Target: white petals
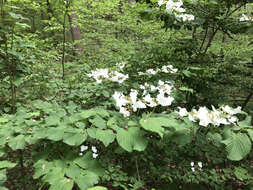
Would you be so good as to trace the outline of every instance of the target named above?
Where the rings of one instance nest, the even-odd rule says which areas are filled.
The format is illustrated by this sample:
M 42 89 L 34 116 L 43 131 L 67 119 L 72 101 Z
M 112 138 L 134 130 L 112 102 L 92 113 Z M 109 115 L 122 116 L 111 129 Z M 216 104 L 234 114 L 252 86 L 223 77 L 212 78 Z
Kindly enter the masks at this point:
M 94 146 L 92 146 L 91 149 L 93 153 L 97 153 L 97 148 Z
M 198 162 L 199 169 L 200 168 L 202 168 L 203 167 L 202 162 Z
M 94 153 L 92 155 L 93 158 L 97 158 L 98 154 Z
M 108 71 L 108 69 L 95 69 L 97 70 L 90 72 L 92 73 L 87 75 L 90 77 L 93 77 L 96 81 L 97 83 L 101 83 L 103 79 L 105 79 L 109 78 Z
M 247 15 L 243 14 L 242 15 L 239 20 L 239 21 L 243 22 L 244 21 L 253 21 L 253 18 L 249 18 Z
M 107 69 L 95 69 L 97 70 L 90 72 L 92 73 L 87 75 L 95 79 L 97 83 L 101 83 L 104 81 L 102 80 L 107 80 L 115 82 L 122 83 L 127 79 L 128 79 L 128 75 L 129 74 L 125 75 L 124 74 L 117 71 L 109 72 L 109 70 Z
M 184 108 L 178 107 L 179 111 L 177 112 L 175 113 L 177 113 L 182 117 L 189 115 L 188 114 L 188 110 L 187 112 L 186 108 Z
M 182 19 L 183 22 L 190 21 L 191 21 L 195 19 L 194 15 L 190 14 L 183 14 L 176 16 L 181 19 Z
M 86 151 L 88 148 L 88 146 L 82 145 L 81 144 L 80 151 L 82 152 Z
M 183 4 L 182 0 L 168 0 L 167 2 L 160 0 L 159 2 L 158 0 L 158 5 L 161 6 L 166 3 L 166 9 L 169 13 L 173 13 L 176 18 L 177 16 L 177 18 L 182 20 L 183 22 L 190 21 L 194 20 L 195 19 L 194 15 L 190 14 L 181 14 L 187 11 L 182 7 L 183 5 Z M 245 19 L 246 17 L 244 16 L 243 18 Z
M 119 62 L 121 63 L 117 63 L 116 66 L 122 69 L 124 68 L 127 63 L 128 62 Z
M 163 6 L 161 5 L 165 4 L 164 0 L 159 0 L 158 3 L 159 6 Z
M 191 162 L 191 166 L 193 167 L 194 166 L 194 162 Z
M 159 93 L 157 96 L 156 101 L 157 99 L 157 102 L 163 106 L 167 106 L 171 105 L 173 100 L 174 100 L 174 98 L 169 96 L 167 97 L 166 98 L 165 93 Z
M 183 4 L 184 3 L 180 0 L 176 2 L 172 1 L 174 0 L 170 0 L 168 1 L 167 1 L 166 5 L 166 9 L 172 11 L 181 12 L 179 13 L 184 12 L 185 12 L 185 9 L 181 7 Z
M 234 115 L 240 112 L 241 111 L 241 107 L 240 106 L 234 109 L 227 105 L 224 107 L 225 106 L 221 107 L 223 111 L 227 113 L 227 114 Z

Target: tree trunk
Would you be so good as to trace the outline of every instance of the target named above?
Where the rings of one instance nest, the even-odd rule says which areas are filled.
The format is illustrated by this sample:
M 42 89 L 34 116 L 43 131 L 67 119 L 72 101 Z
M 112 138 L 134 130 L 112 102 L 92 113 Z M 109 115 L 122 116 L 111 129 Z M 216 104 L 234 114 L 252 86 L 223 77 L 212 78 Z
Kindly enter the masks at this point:
M 82 39 L 81 35 L 81 31 L 79 26 L 77 26 L 74 22 L 75 17 L 76 19 L 76 12 L 73 10 L 72 10 L 70 15 L 69 16 L 69 20 L 70 28 L 72 36 L 72 39 L 75 44 L 74 47 L 75 45 L 75 50 L 79 51 L 77 52 L 82 52 L 83 48 L 81 44 L 78 42 L 79 43 L 75 43 L 75 41 L 78 41 Z

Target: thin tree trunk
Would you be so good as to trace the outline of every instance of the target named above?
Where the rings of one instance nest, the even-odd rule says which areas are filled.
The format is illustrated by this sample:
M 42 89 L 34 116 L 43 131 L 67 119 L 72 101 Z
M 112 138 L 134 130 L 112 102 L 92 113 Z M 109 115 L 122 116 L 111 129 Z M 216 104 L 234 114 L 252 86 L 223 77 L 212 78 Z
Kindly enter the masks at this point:
M 70 15 L 69 14 L 69 18 L 70 30 L 72 35 L 72 39 L 75 44 L 75 46 L 74 44 L 75 48 L 78 52 L 82 52 L 83 48 L 81 44 L 79 42 L 77 43 L 75 42 L 80 40 L 82 39 L 81 35 L 81 31 L 79 26 L 74 23 L 74 19 L 78 16 L 76 16 L 76 11 L 74 10 L 72 10 Z

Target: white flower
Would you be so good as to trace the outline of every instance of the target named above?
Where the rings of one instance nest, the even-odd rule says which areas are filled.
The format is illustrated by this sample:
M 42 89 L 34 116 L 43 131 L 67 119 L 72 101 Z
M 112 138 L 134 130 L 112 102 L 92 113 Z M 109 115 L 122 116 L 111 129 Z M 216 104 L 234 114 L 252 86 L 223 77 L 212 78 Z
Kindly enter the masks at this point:
M 156 71 L 153 69 L 148 69 L 146 72 L 146 73 L 154 75 L 157 74 L 158 71 Z
M 163 81 L 159 80 L 158 83 L 159 86 L 161 86 L 165 84 Z
M 194 166 L 194 162 L 191 162 L 191 166 L 193 167 Z
M 128 78 L 128 74 L 126 75 L 123 74 L 117 71 L 115 71 L 111 73 L 112 76 L 109 80 L 120 83 L 122 83 Z
M 92 146 L 91 149 L 93 153 L 97 153 L 97 148 L 94 146 Z
M 92 155 L 93 158 L 97 158 L 98 154 L 94 153 Z
M 165 4 L 164 0 L 159 0 L 158 3 L 159 6 L 163 6 L 161 5 Z
M 150 85 L 150 88 L 151 92 L 158 90 L 156 89 L 158 88 L 153 85 Z
M 237 121 L 237 118 L 233 116 L 229 118 L 228 121 L 233 124 Z
M 226 105 L 225 107 L 223 106 L 221 107 L 223 111 L 231 115 L 234 115 L 240 112 L 241 111 L 241 107 L 240 106 L 235 109 L 231 108 L 230 106 Z
M 179 70 L 177 68 L 173 68 L 173 66 L 171 65 L 166 65 L 168 66 L 163 66 L 162 68 L 162 72 L 167 73 L 172 72 L 170 73 L 175 73 Z
M 195 168 L 193 167 L 191 168 L 192 172 L 195 172 Z
M 167 106 L 171 105 L 173 100 L 174 100 L 174 98 L 169 96 L 167 97 L 166 98 L 164 93 L 160 93 L 158 94 L 156 99 L 159 104 L 163 106 Z
M 191 112 L 190 114 L 189 112 L 188 117 L 190 121 L 195 122 L 196 121 L 194 116 Z
M 179 13 L 185 12 L 185 9 L 181 7 L 183 4 L 184 3 L 180 0 L 177 2 L 172 1 L 174 0 L 169 0 L 168 2 L 167 0 L 166 6 L 166 10 L 176 11 L 177 12 L 181 12 Z
M 110 77 L 109 76 L 108 69 L 96 69 L 94 72 L 93 70 L 91 74 L 88 74 L 89 77 L 93 77 L 96 81 L 97 83 L 101 83 L 102 81 L 102 79 L 106 79 Z
M 124 106 L 129 103 L 129 102 L 123 94 L 123 93 L 115 91 L 113 95 L 113 97 L 116 103 L 116 106 L 120 107 Z
M 186 108 L 184 108 L 178 107 L 179 111 L 177 112 L 175 113 L 177 113 L 182 117 L 189 115 L 188 114 L 188 110 L 187 112 Z
M 80 151 L 83 152 L 87 150 L 88 148 L 88 146 L 83 145 L 80 147 Z
M 148 94 L 143 98 L 144 100 L 145 101 L 146 101 L 148 106 L 150 107 L 154 107 L 158 105 L 157 104 L 154 100 L 154 98 L 152 98 L 150 94 Z
M 78 154 L 81 156 L 83 156 L 83 153 L 81 152 Z
M 138 102 L 137 100 L 137 96 L 138 94 L 137 90 L 135 90 L 131 89 L 130 96 L 131 101 L 134 113 L 135 112 L 136 112 L 138 108 L 146 108 L 146 106 L 143 102 L 139 100 Z
M 122 107 L 120 107 L 120 114 L 121 112 L 124 116 L 125 117 L 129 117 L 130 116 L 130 112 L 126 109 L 128 108 Z
M 183 14 L 176 16 L 184 21 L 182 22 L 191 21 L 195 19 L 194 15 L 188 14 Z
M 120 62 L 122 63 L 117 63 L 116 66 L 122 69 L 124 68 L 127 62 Z
M 247 21 L 251 20 L 247 15 L 243 14 L 242 13 L 242 17 L 239 19 L 242 23 L 242 21 Z
M 202 168 L 203 167 L 202 162 L 198 162 L 199 169 L 200 168 Z
M 196 114 L 196 117 L 200 120 L 199 125 L 207 127 L 206 126 L 211 123 L 211 119 L 210 119 L 208 111 L 206 107 L 200 107 Z

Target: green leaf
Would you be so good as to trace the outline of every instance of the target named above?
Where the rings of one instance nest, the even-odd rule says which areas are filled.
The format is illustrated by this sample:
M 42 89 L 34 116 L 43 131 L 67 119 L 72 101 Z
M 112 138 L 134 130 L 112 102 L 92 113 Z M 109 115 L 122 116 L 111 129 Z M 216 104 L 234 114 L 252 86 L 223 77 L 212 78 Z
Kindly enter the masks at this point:
M 175 128 L 179 127 L 182 123 L 181 123 L 175 119 L 171 118 L 159 117 L 151 117 L 153 118 L 149 118 L 145 119 L 143 117 L 140 121 L 141 126 L 145 129 L 149 131 L 155 132 L 159 134 L 162 138 L 164 134 L 165 129 L 164 131 L 163 125 L 165 127 L 170 127 Z
M 252 179 L 252 177 L 248 172 L 247 170 L 241 167 L 235 167 L 235 169 L 234 173 L 237 179 L 241 180 L 242 181 L 250 179 Z
M 47 137 L 49 140 L 58 141 L 63 139 L 64 131 L 65 130 L 59 127 L 56 128 L 49 128 L 47 131 Z
M 80 113 L 80 116 L 82 119 L 86 119 L 97 114 L 96 113 L 94 110 L 86 110 Z
M 4 184 L 7 179 L 6 172 L 5 168 L 4 170 L 0 170 L 0 187 Z
M 98 116 L 97 116 L 93 119 L 88 120 L 95 126 L 101 129 L 105 129 L 106 127 L 106 122 L 102 117 Z
M 122 128 L 117 131 L 117 140 L 118 142 L 121 147 L 129 152 L 131 152 L 134 150 L 141 151 L 145 150 L 146 147 L 148 143 L 147 138 L 146 140 L 143 136 L 143 133 L 139 128 L 135 127 L 131 127 L 126 130 L 122 129 Z
M 74 183 L 75 182 L 71 179 L 69 179 L 62 177 L 64 178 L 62 178 L 55 183 L 54 183 L 50 186 L 49 190 L 60 190 L 58 189 L 63 190 L 72 190 Z
M 25 136 L 23 135 L 18 135 L 17 137 L 13 137 L 9 140 L 8 144 L 13 150 L 24 149 L 24 148 L 26 144 L 25 140 Z
M 96 132 L 96 139 L 102 141 L 106 147 L 111 143 L 114 141 L 115 138 L 115 134 L 111 131 L 113 130 L 104 130 L 98 129 Z
M 233 133 L 231 137 L 221 142 L 224 143 L 226 146 L 226 150 L 228 154 L 227 158 L 234 161 L 238 161 L 244 158 L 251 150 L 251 142 L 249 138 L 246 134 L 242 133 L 236 133 L 238 134 Z
M 0 169 L 5 168 L 12 168 L 16 166 L 16 163 L 14 163 L 7 161 L 0 161 Z
M 55 115 L 54 116 L 50 116 L 45 119 L 46 125 L 49 126 L 56 126 L 60 125 L 60 117 L 59 117 Z
M 180 87 L 179 90 L 189 92 L 193 94 L 194 92 L 195 91 L 191 88 L 185 87 Z
M 253 129 L 247 129 L 248 134 L 251 140 L 253 141 Z
M 96 133 L 98 129 L 96 128 L 88 128 L 87 131 L 88 135 L 92 138 L 96 139 Z
M 109 190 L 105 187 L 100 186 L 96 186 L 94 187 L 87 189 L 89 190 Z
M 251 125 L 251 121 L 252 117 L 251 116 L 247 116 L 243 121 L 238 122 L 238 125 L 241 127 L 250 127 Z
M 65 132 L 63 136 L 63 142 L 71 146 L 78 146 L 80 145 L 86 140 L 87 136 L 82 130 L 77 130 L 74 132 Z
M 76 182 L 80 189 L 85 190 L 90 187 L 91 187 L 99 182 L 99 176 L 93 173 L 94 172 L 85 171 L 85 173 L 84 174 L 79 176 L 76 180 Z

